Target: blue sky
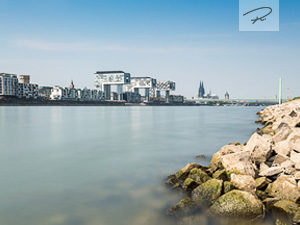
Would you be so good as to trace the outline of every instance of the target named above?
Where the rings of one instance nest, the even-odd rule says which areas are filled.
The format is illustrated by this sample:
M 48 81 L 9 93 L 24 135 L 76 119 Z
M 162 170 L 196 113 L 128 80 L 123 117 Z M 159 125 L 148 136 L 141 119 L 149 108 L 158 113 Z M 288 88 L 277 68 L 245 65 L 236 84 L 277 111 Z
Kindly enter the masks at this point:
M 300 96 L 300 0 L 280 0 L 280 32 L 239 32 L 239 0 L 153 0 L 149 1 L 139 0 L 46 0 L 42 1 L 32 0 L 0 0 L 0 26 L 1 30 L 0 41 L 0 72 L 20 74 L 30 74 L 32 82 L 42 85 L 59 85 L 68 86 L 72 78 L 77 87 L 93 87 L 93 73 L 102 70 L 123 70 L 135 76 L 151 76 L 160 80 L 174 80 L 177 85 L 176 93 L 187 97 L 196 96 L 200 80 L 204 81 L 205 88 L 223 97 L 227 90 L 232 98 L 272 98 L 278 93 L 278 78 L 283 77 L 284 93 L 289 86 L 292 96 Z

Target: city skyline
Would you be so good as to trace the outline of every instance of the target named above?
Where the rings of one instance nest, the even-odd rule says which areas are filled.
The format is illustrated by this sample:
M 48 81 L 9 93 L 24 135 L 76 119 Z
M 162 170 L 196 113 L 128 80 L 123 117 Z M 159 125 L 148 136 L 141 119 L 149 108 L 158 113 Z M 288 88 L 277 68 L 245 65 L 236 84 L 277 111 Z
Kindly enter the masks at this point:
M 101 70 L 123 70 L 129 72 L 133 76 L 148 76 L 161 80 L 174 80 L 177 85 L 175 93 L 184 95 L 188 98 L 197 96 L 200 79 L 217 94 L 222 97 L 227 90 L 232 98 L 274 98 L 278 93 L 278 78 L 283 77 L 283 97 L 286 98 L 286 91 L 289 87 L 291 97 L 300 96 L 298 86 L 300 82 L 299 50 L 300 20 L 298 13 L 300 3 L 290 0 L 280 2 L 280 32 L 238 32 L 238 1 L 229 1 L 213 0 L 209 2 L 205 1 L 165 1 L 161 2 L 155 1 L 51 1 L 41 2 L 33 0 L 23 1 L 13 1 L 0 0 L 2 29 L 5 34 L 0 37 L 2 53 L 0 60 L 1 72 L 17 74 L 31 74 L 32 82 L 42 85 L 57 85 L 68 86 L 72 78 L 77 86 L 92 88 L 94 71 Z

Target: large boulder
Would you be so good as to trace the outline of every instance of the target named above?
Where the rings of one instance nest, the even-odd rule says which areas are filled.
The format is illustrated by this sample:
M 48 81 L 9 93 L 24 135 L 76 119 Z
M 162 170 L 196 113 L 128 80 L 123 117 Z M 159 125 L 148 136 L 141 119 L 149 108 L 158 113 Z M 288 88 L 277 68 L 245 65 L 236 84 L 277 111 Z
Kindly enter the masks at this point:
M 292 224 L 293 219 L 296 213 L 299 206 L 294 202 L 287 200 L 283 200 L 276 202 L 272 207 L 272 212 L 273 218 L 277 221 L 280 221 L 281 224 Z M 278 223 L 280 222 L 276 222 Z
M 190 171 L 195 168 L 200 168 L 201 166 L 195 163 L 188 163 L 185 167 L 178 171 L 177 172 L 175 175 L 177 179 L 184 180 L 186 179 Z
M 252 176 L 253 178 L 255 175 L 255 173 L 254 168 L 251 161 L 250 152 L 248 151 L 241 151 L 243 152 L 239 152 L 231 154 L 226 155 L 222 157 L 222 164 L 224 168 L 225 168 L 227 172 L 234 172 L 235 174 L 248 175 Z
M 300 128 L 294 128 L 293 133 L 291 133 L 288 139 L 289 142 L 292 148 L 293 149 L 297 151 L 298 152 L 300 152 Z
M 254 194 L 256 191 L 257 184 L 252 176 L 246 175 L 241 175 L 231 174 L 231 185 L 237 189 L 250 192 Z
M 212 178 L 210 177 L 209 177 L 207 173 L 206 173 L 200 169 L 196 168 L 192 169 L 189 173 L 188 178 L 190 178 L 194 180 L 198 183 L 200 184 L 204 183 Z
M 213 204 L 213 202 L 219 198 L 222 192 L 223 181 L 221 180 L 214 179 L 207 181 L 208 182 L 202 184 L 192 191 L 192 200 L 199 206 L 203 208 L 209 207 L 209 206 Z
M 215 153 L 212 158 L 209 165 L 209 169 L 210 173 L 214 173 L 217 170 L 221 168 L 221 169 L 223 168 L 222 163 L 222 156 L 223 156 L 221 151 L 219 151 Z
M 289 140 L 284 140 L 286 141 L 282 141 L 274 144 L 273 148 L 277 155 L 278 154 L 288 156 L 293 149 Z
M 298 208 L 294 216 L 292 221 L 294 225 L 295 224 L 300 224 L 300 208 Z
M 286 140 L 288 136 L 292 133 L 292 129 L 288 126 L 289 125 L 285 123 L 281 123 L 277 129 L 276 128 L 275 135 L 273 137 L 273 141 L 276 143 Z
M 291 155 L 290 158 L 294 163 L 300 163 L 300 153 L 297 152 L 293 150 L 292 152 L 291 150 L 291 154 L 289 155 Z
M 221 196 L 209 209 L 209 214 L 213 216 L 236 218 L 241 218 L 245 219 L 256 220 L 264 218 L 264 207 L 261 201 L 257 197 L 252 194 L 248 192 L 237 190 L 233 190 L 228 193 Z
M 196 207 L 196 205 L 194 201 L 193 202 L 190 198 L 186 198 L 182 200 L 167 211 L 167 215 L 172 216 L 178 217 L 178 218 L 183 216 L 188 215 L 194 212 Z
M 244 148 L 245 151 L 249 151 L 251 156 L 252 161 L 257 165 L 259 165 L 259 164 L 267 161 L 267 160 L 270 156 L 272 152 L 272 148 L 271 139 L 269 135 L 265 135 L 261 136 L 257 133 L 254 133 L 249 140 Z
M 272 176 L 277 175 L 283 172 L 285 170 L 281 167 L 271 167 L 259 173 L 259 176 L 263 177 L 263 176 L 267 177 L 271 177 Z
M 222 162 L 222 158 L 225 154 L 226 155 L 243 151 L 243 146 L 241 145 L 236 145 L 228 144 L 230 145 L 223 146 L 218 152 L 214 154 L 211 160 L 209 167 L 210 172 L 213 173 L 217 170 L 219 169 L 223 169 Z
M 265 191 L 268 192 L 268 193 L 269 196 L 276 197 L 282 200 L 289 200 L 298 203 L 300 199 L 300 190 L 295 182 L 287 177 L 281 176 L 283 177 L 278 177 L 278 179 L 268 186 L 267 190 Z
M 275 158 L 273 162 L 272 167 L 282 167 L 282 164 L 287 161 L 290 161 L 290 158 L 285 155 L 277 154 L 275 157 Z

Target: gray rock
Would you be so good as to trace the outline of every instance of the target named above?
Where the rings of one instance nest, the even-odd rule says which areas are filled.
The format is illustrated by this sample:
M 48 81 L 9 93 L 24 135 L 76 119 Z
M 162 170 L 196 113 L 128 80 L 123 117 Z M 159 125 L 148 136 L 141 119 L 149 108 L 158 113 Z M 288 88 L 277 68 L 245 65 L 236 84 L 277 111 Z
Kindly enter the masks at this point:
M 294 175 L 294 176 L 296 180 L 300 180 L 300 172 L 296 172 Z
M 299 153 L 295 151 L 291 151 L 291 155 L 290 159 L 294 162 L 296 163 L 300 163 L 300 153 Z
M 239 190 L 246 191 L 250 192 L 254 194 L 256 191 L 257 184 L 252 176 L 246 175 L 241 175 L 231 174 L 231 182 L 232 186 Z
M 280 167 L 270 167 L 270 168 L 260 173 L 259 172 L 259 176 L 264 177 L 262 176 L 268 177 L 276 175 L 282 173 L 284 169 Z
M 273 137 L 273 141 L 276 143 L 286 140 L 288 136 L 292 133 L 292 129 L 288 126 L 289 125 L 285 123 L 281 123 L 277 129 L 276 128 L 275 135 Z
M 294 132 L 289 136 L 288 141 L 289 141 L 292 148 L 293 149 L 297 151 L 298 152 L 300 152 L 300 128 L 294 128 Z
M 260 134 L 254 133 L 249 140 L 244 148 L 245 151 L 249 151 L 253 162 L 258 165 L 261 163 L 265 162 L 270 156 L 272 152 L 271 143 L 271 139 L 267 138 L 270 136 L 261 136 L 259 135 Z
M 270 168 L 269 167 L 269 166 L 264 163 L 261 163 L 259 167 L 260 167 L 260 173 Z
M 290 160 L 290 158 L 284 155 L 283 155 L 280 154 L 276 155 L 272 165 L 272 167 L 282 167 L 281 164 L 288 160 Z
M 197 205 L 198 206 L 204 208 L 208 207 L 216 200 L 221 196 L 223 182 L 224 181 L 220 180 L 213 179 L 208 181 L 207 182 L 202 184 L 192 191 L 192 199 Z
M 227 172 L 233 172 L 237 174 L 245 175 L 249 175 L 253 177 L 255 176 L 255 172 L 252 164 L 250 156 L 250 152 L 246 151 L 241 151 L 243 152 L 239 152 L 231 154 L 226 155 L 222 157 L 222 164 L 224 168 L 225 168 Z
M 289 200 L 298 203 L 299 201 L 300 195 L 300 191 L 297 185 L 289 179 L 285 177 L 278 177 L 278 179 L 270 185 L 271 186 L 267 188 L 269 196 L 276 197 L 282 200 Z
M 252 194 L 248 192 L 237 190 L 233 190 L 228 193 L 223 195 L 209 208 L 208 213 L 213 216 L 229 218 L 241 218 L 253 220 L 258 220 L 264 218 L 264 207 L 261 201 L 256 197 Z
M 276 142 L 273 148 L 276 153 L 282 155 L 288 156 L 293 149 L 291 145 L 289 140 L 284 140 L 286 141 L 282 141 L 277 143 Z

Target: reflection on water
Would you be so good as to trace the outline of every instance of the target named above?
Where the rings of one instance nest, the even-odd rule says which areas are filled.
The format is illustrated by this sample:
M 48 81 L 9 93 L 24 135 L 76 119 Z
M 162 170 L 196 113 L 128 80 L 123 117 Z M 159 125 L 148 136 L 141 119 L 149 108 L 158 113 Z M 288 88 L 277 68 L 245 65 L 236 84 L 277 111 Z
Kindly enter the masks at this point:
M 180 196 L 162 187 L 161 183 L 165 177 L 193 161 L 207 165 L 211 156 L 223 145 L 235 141 L 245 142 L 256 128 L 254 121 L 256 117 L 255 112 L 261 108 L 247 107 L 0 107 L 0 174 L 1 178 L 0 191 L 0 224 L 11 225 L 78 225 L 132 225 L 175 224 L 172 220 L 164 216 L 165 209 L 180 200 Z M 201 161 L 193 157 L 202 153 L 208 157 Z

